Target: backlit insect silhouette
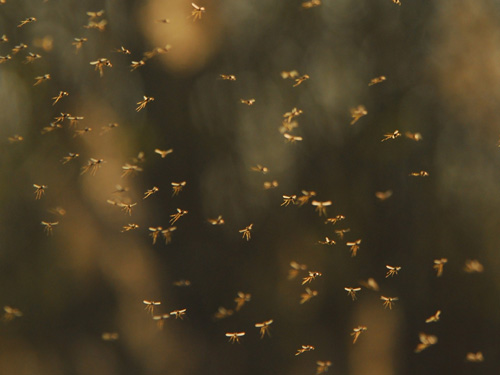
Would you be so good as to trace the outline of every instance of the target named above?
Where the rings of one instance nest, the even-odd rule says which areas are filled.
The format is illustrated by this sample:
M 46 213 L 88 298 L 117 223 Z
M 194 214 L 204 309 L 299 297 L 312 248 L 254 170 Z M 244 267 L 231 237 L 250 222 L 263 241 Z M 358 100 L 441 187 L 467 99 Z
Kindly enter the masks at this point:
M 164 326 L 165 320 L 170 318 L 170 315 L 168 314 L 164 314 L 160 315 L 155 315 L 152 317 L 154 321 L 156 321 L 159 329 L 162 330 Z
M 355 344 L 359 337 L 361 333 L 367 331 L 367 327 L 365 326 L 359 326 L 355 328 L 354 328 L 352 333 L 350 335 L 354 337 L 353 341 L 353 344 Z
M 388 308 L 387 307 L 391 310 L 392 310 L 392 306 L 394 302 L 398 300 L 398 298 L 396 297 L 389 297 L 381 296 L 380 299 L 384 301 L 383 304 L 384 308 Z
M 11 60 L 11 56 L 9 55 L 5 55 L 7 56 L 0 56 L 0 64 L 5 62 Z
M 377 282 L 372 278 L 370 278 L 365 281 L 360 281 L 360 285 L 361 285 L 368 289 L 375 291 L 379 291 L 379 286 Z
M 328 371 L 328 369 L 332 364 L 332 362 L 330 361 L 318 361 L 316 362 L 317 366 L 316 375 L 319 375 L 323 373 Z M 320 0 L 316 0 L 318 1 Z
M 161 156 L 161 158 L 164 158 L 169 154 L 173 152 L 173 149 L 165 150 L 156 149 L 153 151 Z
M 482 362 L 484 361 L 484 357 L 481 351 L 480 351 L 476 353 L 474 353 L 470 352 L 466 354 L 466 359 L 464 359 L 468 362 Z
M 229 310 L 221 306 L 222 307 L 219 307 L 217 312 L 214 314 L 214 318 L 218 320 L 226 318 L 232 315 L 233 315 L 233 310 Z
M 240 99 L 241 103 L 250 106 L 254 104 L 256 100 L 252 98 L 253 99 Z
M 296 200 L 297 196 L 295 195 L 283 195 L 283 201 L 281 205 L 282 206 L 287 206 L 290 204 L 296 204 Z
M 103 341 L 115 341 L 119 339 L 119 334 L 115 332 L 106 332 L 102 333 L 101 337 Z
M 300 304 L 303 304 L 308 301 L 312 298 L 318 295 L 318 292 L 307 287 L 305 290 L 305 293 L 301 294 L 301 299 Z
M 270 326 L 273 322 L 272 318 L 271 320 L 265 321 L 261 323 L 257 323 L 256 322 L 255 327 L 260 329 L 260 338 L 263 339 L 266 334 L 267 333 L 270 338 L 271 336 L 269 330 Z
M 334 245 L 337 243 L 334 240 L 329 238 L 330 237 L 325 237 L 325 241 L 318 241 L 320 244 L 325 245 Z
M 294 261 L 291 261 L 290 264 L 291 269 L 289 270 L 288 277 L 289 280 L 293 279 L 298 275 L 300 271 L 304 271 L 307 270 L 307 266 L 304 264 L 300 264 Z
M 148 228 L 151 233 L 150 234 L 150 235 L 153 239 L 153 245 L 156 243 L 158 235 L 160 234 L 163 229 L 160 225 L 159 227 L 150 227 Z
M 243 337 L 245 334 L 245 332 L 237 332 L 229 333 L 229 332 L 224 334 L 226 335 L 224 336 L 229 337 L 229 342 L 233 344 L 237 342 L 238 343 L 240 343 L 240 337 Z
M 174 282 L 173 281 L 173 285 L 179 287 L 187 287 L 191 285 L 191 281 L 182 279 Z
M 177 221 L 183 216 L 187 214 L 188 212 L 187 210 L 183 210 L 179 208 L 177 208 L 177 213 L 175 213 L 169 216 L 171 217 L 170 221 L 169 221 L 171 225 L 175 223 Z
M 122 167 L 123 172 L 121 176 L 121 177 L 132 176 L 136 175 L 138 173 L 143 171 L 144 170 L 140 167 L 136 165 L 131 165 L 127 163 L 123 166 Z
M 350 247 L 351 256 L 354 257 L 357 255 L 357 251 L 359 250 L 362 239 L 359 239 L 353 242 L 346 242 L 346 245 Z
M 15 55 L 16 54 L 22 50 L 27 48 L 29 46 L 25 45 L 27 44 L 21 43 L 20 44 L 16 46 L 11 50 L 13 55 Z
M 469 259 L 465 261 L 464 271 L 468 273 L 480 273 L 484 271 L 484 268 L 482 264 L 477 260 L 469 260 Z
M 419 343 L 414 351 L 415 353 L 419 353 L 425 349 L 431 346 L 436 344 L 438 342 L 438 338 L 436 336 L 432 335 L 428 335 L 424 333 L 419 333 L 419 337 L 420 343 Z
M 382 201 L 386 200 L 392 196 L 393 192 L 392 190 L 388 190 L 386 191 L 380 191 L 375 193 L 376 198 L 377 198 L 381 201 Z
M 120 185 L 115 185 L 115 189 L 117 189 L 111 193 L 115 194 L 119 194 L 124 193 L 129 191 L 129 188 L 127 187 L 123 187 Z
M 253 223 L 251 223 L 251 224 L 244 228 L 245 229 L 239 230 L 239 233 L 242 233 L 242 238 L 247 240 L 248 241 L 250 240 L 251 236 L 251 231 L 253 228 Z
M 316 192 L 312 191 L 310 191 L 302 190 L 301 192 L 302 194 L 303 195 L 297 198 L 297 203 L 299 206 L 303 206 L 304 204 L 308 203 L 311 198 L 315 196 L 316 196 Z
M 45 189 L 49 188 L 47 187 L 49 186 L 43 185 L 33 184 L 33 187 L 35 187 L 35 193 L 34 191 L 35 197 L 36 201 L 37 200 L 41 199 L 42 195 L 45 193 Z
M 149 197 L 155 193 L 159 191 L 159 188 L 155 186 L 154 187 L 148 190 L 144 193 L 144 195 L 143 199 L 145 199 Z
M 165 241 L 166 246 L 167 245 L 171 242 L 172 238 L 172 232 L 176 230 L 178 228 L 174 227 L 170 227 L 168 228 L 160 231 Z
M 75 53 L 78 53 L 79 49 L 84 45 L 82 44 L 88 41 L 88 39 L 86 38 L 74 38 L 74 42 L 72 42 L 72 45 L 74 45 L 76 49 Z
M 222 80 L 236 81 L 236 76 L 234 75 L 229 75 L 221 74 L 219 75 Z
M 9 144 L 10 143 L 14 143 L 23 141 L 25 139 L 21 136 L 16 134 L 16 135 L 8 137 Z
M 7 322 L 11 321 L 17 317 L 21 317 L 24 315 L 23 314 L 19 309 L 8 306 L 4 306 L 4 312 L 3 319 L 6 323 Z
M 299 85 L 303 82 L 309 79 L 310 78 L 309 75 L 306 74 L 302 76 L 295 79 L 295 83 L 296 82 L 293 86 L 293 87 L 297 87 Z
M 387 271 L 385 278 L 392 277 L 398 274 L 398 273 L 401 269 L 401 267 L 399 266 L 395 266 L 395 267 L 387 265 L 386 266 L 387 270 L 388 268 L 388 273 Z
M 263 187 L 266 191 L 267 190 L 278 187 L 278 181 L 274 180 L 272 181 L 268 181 L 264 182 Z
M 317 6 L 321 5 L 321 0 L 312 0 L 304 2 L 301 4 L 302 8 L 306 9 L 310 9 Z M 332 364 L 329 361 L 330 365 Z M 325 369 L 324 371 L 326 371 Z
M 255 165 L 257 166 L 251 167 L 252 172 L 253 171 L 259 172 L 265 174 L 269 172 L 269 169 L 266 167 L 259 164 Z
M 88 127 L 86 127 L 82 129 L 76 129 L 75 132 L 74 137 L 80 136 L 91 132 L 92 130 L 92 128 Z
M 100 31 L 101 32 L 105 31 L 107 23 L 107 21 L 105 20 L 100 20 L 99 22 L 91 21 L 89 21 L 87 25 L 83 26 L 84 28 L 89 29 L 96 29 Z
M 175 319 L 179 318 L 179 319 L 183 320 L 184 315 L 185 316 L 187 309 L 182 309 L 180 310 L 175 310 L 171 312 L 170 313 L 171 316 L 175 316 Z
M 126 55 L 130 55 L 132 53 L 129 50 L 122 46 L 120 47 L 121 48 L 115 49 L 111 52 L 121 53 Z
M 144 99 L 141 101 L 137 102 L 138 107 L 136 109 L 137 113 L 138 112 L 145 108 L 147 104 L 155 100 L 153 99 L 155 98 L 151 97 L 143 96 Z
M 383 142 L 391 139 L 395 139 L 401 136 L 401 132 L 400 134 L 399 130 L 396 130 L 392 133 L 384 134 L 384 138 L 380 141 Z
M 154 310 L 155 306 L 157 306 L 161 305 L 161 302 L 159 301 L 155 301 L 143 300 L 143 304 L 145 304 L 146 305 L 145 310 L 151 313 L 151 315 L 154 315 Z
M 236 303 L 235 311 L 238 311 L 243 307 L 245 303 L 250 301 L 251 299 L 251 294 L 249 293 L 244 293 L 240 291 L 237 294 L 237 296 L 234 301 L 236 302 Z
M 181 181 L 183 182 L 173 182 L 171 183 L 173 191 L 172 197 L 173 196 L 175 196 L 179 194 L 186 185 L 186 181 Z
M 52 97 L 52 101 L 53 99 L 54 101 L 52 105 L 54 106 L 57 103 L 64 97 L 68 96 L 69 94 L 69 93 L 64 91 L 60 91 L 58 95 L 54 97 Z
M 310 203 L 317 208 L 315 208 L 315 211 L 319 213 L 319 216 L 327 216 L 326 211 L 326 207 L 331 206 L 332 202 L 330 201 L 326 201 L 322 202 L 314 200 Z
M 199 6 L 194 3 L 191 4 L 193 8 L 192 12 L 193 22 L 202 18 L 202 14 L 205 12 L 205 8 Z
M 295 356 L 297 356 L 306 352 L 310 351 L 315 350 L 315 347 L 311 345 L 302 345 L 302 346 L 295 354 Z
M 172 47 L 171 46 L 167 44 L 165 47 L 157 47 L 155 48 L 151 51 L 144 52 L 142 61 L 144 61 L 144 62 L 160 54 L 164 54 L 169 52 Z
M 417 172 L 413 172 L 409 174 L 409 176 L 416 177 L 428 177 L 429 175 L 429 173 L 425 171 L 421 170 L 423 171 Z
M 408 138 L 412 140 L 417 141 L 417 142 L 422 140 L 423 139 L 421 134 L 417 132 L 418 133 L 406 132 L 405 135 Z
M 33 86 L 36 86 L 43 82 L 44 82 L 51 79 L 51 78 L 50 74 L 46 74 L 42 76 L 39 76 L 35 77 L 36 82 L 35 83 Z
M 30 17 L 28 18 L 27 18 L 19 23 L 17 27 L 19 28 L 29 23 L 37 21 L 38 20 L 34 17 Z
M 138 204 L 136 203 L 129 204 L 121 203 L 116 204 L 121 208 L 124 212 L 129 214 L 130 217 L 132 213 L 132 208 Z
M 295 136 L 287 133 L 284 133 L 283 135 L 287 143 L 293 143 L 298 142 L 303 140 L 303 137 L 299 136 Z
M 24 64 L 32 63 L 36 60 L 41 59 L 42 57 L 40 54 L 29 52 L 25 59 Z
M 327 218 L 325 222 L 325 224 L 329 224 L 328 223 L 335 225 L 338 222 L 345 219 L 345 216 L 341 215 L 337 215 L 337 216 L 331 218 Z
M 59 222 L 51 222 L 41 221 L 41 225 L 45 226 L 44 227 L 44 232 L 46 232 L 47 236 L 52 235 L 53 233 L 53 227 L 59 224 Z
M 437 271 L 437 277 L 439 277 L 442 275 L 444 266 L 447 262 L 448 261 L 447 258 L 442 258 L 440 259 L 435 259 L 433 268 Z
M 356 294 L 356 293 L 360 291 L 361 289 L 360 287 L 356 288 L 349 287 L 345 287 L 344 290 L 347 291 L 349 296 L 351 296 L 353 301 L 357 299 Z
M 293 108 L 290 112 L 286 112 L 283 116 L 288 123 L 290 123 L 293 118 L 298 116 L 302 114 L 303 112 L 302 110 L 295 108 Z
M 299 75 L 299 73 L 295 70 L 291 70 L 293 71 L 282 71 L 281 73 L 281 77 L 284 79 L 294 79 L 298 77 Z
M 322 275 L 322 273 L 315 271 L 308 271 L 308 276 L 303 278 L 302 285 L 304 285 L 307 283 L 311 283 L 317 277 L 321 277 Z
M 212 225 L 223 225 L 225 222 L 221 215 L 220 214 L 217 218 L 213 219 L 207 219 L 208 222 Z
M 105 126 L 101 127 L 101 131 L 100 135 L 102 135 L 117 127 L 119 127 L 119 124 L 117 123 L 110 123 Z
M 140 225 L 132 223 L 127 225 L 126 225 L 122 227 L 122 232 L 126 232 L 132 230 L 138 229 Z
M 169 24 L 170 22 L 170 20 L 168 19 L 160 19 L 155 21 L 158 23 L 160 23 Z
M 441 310 L 437 310 L 436 313 L 425 320 L 425 323 L 438 322 L 440 319 Z
M 131 68 L 130 71 L 134 71 L 140 67 L 143 67 L 145 64 L 146 63 L 142 60 L 138 61 L 132 61 L 130 65 Z
M 90 62 L 90 66 L 91 65 L 95 66 L 95 71 L 99 70 L 100 77 L 103 77 L 103 72 L 104 74 L 103 68 L 106 67 L 112 68 L 112 64 L 109 59 L 105 58 L 101 58 L 97 60 Z
M 350 124 L 350 125 L 354 125 L 360 118 L 368 114 L 367 110 L 366 109 L 363 105 L 359 105 L 358 107 L 350 109 L 351 116 L 353 119 Z
M 386 79 L 386 77 L 384 76 L 378 76 L 380 77 L 376 77 L 370 80 L 370 83 L 367 85 L 370 86 L 384 82 Z
M 86 166 L 84 166 L 80 169 L 82 169 L 81 175 L 85 174 L 86 172 L 90 172 L 90 174 L 94 176 L 95 175 L 97 171 L 105 161 L 101 159 L 90 158 Z

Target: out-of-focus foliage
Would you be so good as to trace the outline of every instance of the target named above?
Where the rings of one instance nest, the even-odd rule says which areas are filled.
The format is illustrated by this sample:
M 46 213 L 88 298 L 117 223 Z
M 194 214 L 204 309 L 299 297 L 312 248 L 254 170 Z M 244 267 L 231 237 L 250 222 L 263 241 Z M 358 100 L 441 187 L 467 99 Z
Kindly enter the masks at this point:
M 307 10 L 300 1 L 238 0 L 206 0 L 201 18 L 193 22 L 191 1 L 8 0 L 0 2 L 0 33 L 9 40 L 0 44 L 0 56 L 11 55 L 0 66 L 0 305 L 19 309 L 24 315 L 2 323 L 0 331 L 0 374 L 77 374 L 316 374 L 316 361 L 331 361 L 330 374 L 492 374 L 500 367 L 498 329 L 500 325 L 498 231 L 500 224 L 500 162 L 498 150 L 500 86 L 500 9 L 497 1 L 402 1 L 400 7 L 389 0 L 324 0 Z M 155 315 L 187 308 L 185 319 L 166 319 L 162 331 L 144 308 L 143 300 L 161 301 Z M 292 134 L 303 138 L 291 144 L 280 131 L 284 114 L 295 108 L 302 110 Z M 189 212 L 177 221 L 169 245 L 160 234 L 153 246 L 149 227 L 166 229 L 178 208 Z M 291 260 L 323 274 L 302 287 L 305 269 L 293 280 L 287 279 Z M 362 288 L 354 302 L 344 289 L 372 277 L 380 284 L 379 293 Z M 346 219 L 332 226 L 309 205 L 312 200 L 333 202 L 327 209 L 328 218 L 343 214 Z M 223 320 L 213 318 L 220 306 L 234 310 L 239 292 L 252 294 L 249 302 Z M 300 195 L 302 189 L 318 193 L 307 204 L 282 206 L 283 196 Z M 438 342 L 421 353 L 414 353 L 421 332 L 438 337 Z M 294 79 L 282 79 L 281 72 L 295 70 L 310 77 L 295 87 Z M 467 273 L 464 264 L 474 258 L 484 266 L 484 273 Z M 66 119 L 44 131 L 62 113 L 83 118 L 71 127 Z M 270 335 L 261 340 L 255 324 L 271 319 Z M 352 125 L 350 109 L 365 106 L 367 114 Z M 466 363 L 467 352 L 483 352 L 483 363 Z M 94 172 L 81 173 L 91 158 L 104 160 Z M 362 239 L 357 257 L 351 257 L 346 243 Z M 226 332 L 246 332 L 238 344 L 229 344 Z M 318 295 L 301 305 L 301 296 L 308 285 Z M 433 260 L 448 259 L 438 279 Z M 381 296 L 398 297 L 390 309 L 384 309 Z M 351 332 L 358 326 L 367 326 L 353 346 Z M 141 168 L 135 175 L 121 176 L 127 164 Z M 187 182 L 178 195 L 172 196 L 172 182 Z M 398 274 L 386 279 L 387 265 L 402 267 Z M 252 223 L 251 238 L 246 242 L 239 231 Z M 104 332 L 120 334 L 116 342 L 101 339 Z M 140 112 L 135 109 L 145 96 L 154 98 Z M 48 186 L 37 201 L 33 184 Z M 40 222 L 57 223 L 48 237 Z M 103 58 L 110 59 L 101 76 L 91 62 L 105 65 Z M 316 350 L 293 356 L 303 345 L 313 345 Z M 443 311 L 438 322 L 424 323 L 437 310 Z M 421 142 L 404 137 L 405 132 L 421 133 Z M 132 205 L 130 214 L 108 201 Z M 206 222 L 221 215 L 226 224 L 219 226 Z M 270 169 L 265 175 L 251 170 L 257 164 Z M 383 75 L 387 80 L 369 87 L 370 80 Z M 319 245 L 326 236 L 338 243 L 332 246 Z M 78 153 L 80 157 L 61 163 L 67 153 Z M 397 129 L 403 136 L 380 142 Z M 264 190 L 264 183 L 277 180 L 278 187 Z M 155 185 L 159 190 L 144 200 L 144 193 Z M 410 177 L 410 173 L 428 171 L 429 177 Z M 70 94 L 52 105 L 60 90 Z M 174 151 L 163 159 L 154 149 Z M 333 231 L 349 227 L 342 240 Z M 23 42 L 29 47 L 15 53 L 11 50 Z M 134 222 L 139 228 L 125 232 L 122 228 Z M 29 52 L 42 56 L 27 64 Z M 178 280 L 190 280 L 190 286 L 173 285 Z M 87 38 L 78 50 L 74 38 Z M 142 60 L 146 63 L 131 71 L 131 64 Z M 105 13 L 89 20 L 88 11 Z M 235 81 L 221 79 L 220 75 L 235 75 Z M 51 78 L 33 86 L 46 73 Z M 246 106 L 240 99 L 252 99 L 256 102 Z M 37 20 L 17 26 L 31 16 Z M 129 190 L 117 193 L 116 184 Z M 130 55 L 117 52 L 122 46 Z

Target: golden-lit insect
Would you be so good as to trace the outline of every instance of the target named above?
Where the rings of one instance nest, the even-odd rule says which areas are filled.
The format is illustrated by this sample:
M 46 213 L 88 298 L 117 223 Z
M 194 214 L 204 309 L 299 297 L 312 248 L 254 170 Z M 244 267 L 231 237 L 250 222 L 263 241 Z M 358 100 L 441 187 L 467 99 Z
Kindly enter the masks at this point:
M 260 329 L 260 338 L 263 339 L 266 333 L 267 333 L 270 338 L 271 336 L 269 330 L 270 325 L 274 322 L 273 321 L 271 318 L 271 320 L 265 321 L 261 323 L 257 323 L 256 322 L 255 327 Z
M 250 106 L 254 104 L 256 100 L 252 98 L 250 99 L 240 99 L 241 103 Z
M 107 202 L 109 204 L 116 206 L 118 205 L 118 202 L 117 201 L 108 199 Z
M 171 183 L 173 191 L 172 197 L 173 196 L 175 196 L 179 194 L 186 185 L 187 184 L 186 181 L 181 181 L 183 182 L 173 182 Z
M 193 22 L 197 20 L 202 18 L 202 14 L 205 12 L 205 8 L 199 6 L 194 3 L 192 3 L 193 10 L 192 11 Z
M 278 187 L 278 181 L 274 180 L 272 181 L 267 181 L 263 183 L 263 187 L 266 191 L 267 190 Z
M 310 9 L 318 6 L 321 5 L 321 0 L 311 0 L 302 3 L 301 6 L 304 9 Z M 331 366 L 331 363 L 330 364 Z
M 24 63 L 26 64 L 31 63 L 38 59 L 40 59 L 43 57 L 40 54 L 29 52 L 25 59 Z
M 429 175 L 429 173 L 425 171 L 421 170 L 423 171 L 417 172 L 413 172 L 409 174 L 409 176 L 416 177 L 428 177 Z
M 221 74 L 219 75 L 222 80 L 236 81 L 236 76 L 234 75 L 229 75 Z
M 64 208 L 60 207 L 54 207 L 56 208 L 49 209 L 48 212 L 58 215 L 62 217 L 62 216 L 66 215 L 66 210 Z
M 167 245 L 171 242 L 172 232 L 176 230 L 177 228 L 173 226 L 168 228 L 160 231 L 165 241 L 166 246 Z
M 122 227 L 122 232 L 126 232 L 132 230 L 138 229 L 140 225 L 132 223 L 127 225 L 126 225 Z
M 395 139 L 401 136 L 401 132 L 400 134 L 399 130 L 396 130 L 392 133 L 384 134 L 384 138 L 380 141 L 383 142 L 391 139 Z
M 393 3 L 397 5 L 401 6 L 401 4 L 400 0 L 392 0 Z
M 182 279 L 174 282 L 173 281 L 173 285 L 179 287 L 187 287 L 191 285 L 191 281 Z
M 145 199 L 149 197 L 155 193 L 159 191 L 159 188 L 155 186 L 154 187 L 148 190 L 144 193 L 144 195 L 143 199 Z
M 295 356 L 297 356 L 305 352 L 315 350 L 315 347 L 311 345 L 302 345 L 300 349 L 299 348 L 296 354 L 295 352 Z
M 304 140 L 303 139 L 303 137 L 299 136 L 295 136 L 288 133 L 284 133 L 283 135 L 287 143 L 293 143 Z
M 295 79 L 295 85 L 294 83 L 293 87 L 297 87 L 299 85 L 303 82 L 309 79 L 310 78 L 309 75 L 306 74 L 302 76 Z
M 143 304 L 145 304 L 146 305 L 145 310 L 151 313 L 151 315 L 154 315 L 154 310 L 155 306 L 157 306 L 161 305 L 161 301 L 143 300 Z
M 142 60 L 138 61 L 132 61 L 130 65 L 131 69 L 130 71 L 133 71 L 139 68 L 139 67 L 143 67 L 145 64 L 146 63 Z
M 310 283 L 317 277 L 321 277 L 322 275 L 323 274 L 317 271 L 308 271 L 308 276 L 303 278 L 302 285 L 305 285 L 306 283 Z
M 260 172 L 260 173 L 265 174 L 269 172 L 269 169 L 266 167 L 259 164 L 255 165 L 257 166 L 251 167 L 252 172 L 253 171 Z
M 299 75 L 299 73 L 295 70 L 291 70 L 293 71 L 282 71 L 281 73 L 281 77 L 284 79 L 294 79 L 298 77 Z
M 366 109 L 363 105 L 359 105 L 359 106 L 355 108 L 351 108 L 350 111 L 351 116 L 353 119 L 350 124 L 351 125 L 355 124 L 360 118 L 368 114 L 367 110 Z
M 83 37 L 84 38 L 74 38 L 74 42 L 72 42 L 72 45 L 74 45 L 76 49 L 76 52 L 74 53 L 78 53 L 79 49 L 84 45 L 82 44 L 88 41 L 88 39 Z
M 8 137 L 9 144 L 10 143 L 20 142 L 24 140 L 25 139 L 21 136 L 16 134 L 16 135 Z
M 464 359 L 468 362 L 482 362 L 484 361 L 484 357 L 481 351 L 479 351 L 476 353 L 468 352 L 466 355 L 466 359 Z
M 88 127 L 86 127 L 82 129 L 75 129 L 75 132 L 74 137 L 80 136 L 91 132 L 92 130 L 92 128 Z
M 428 335 L 424 333 L 419 333 L 419 337 L 420 343 L 419 343 L 414 351 L 415 353 L 419 353 L 425 349 L 431 346 L 436 344 L 438 342 L 438 338 L 436 336 L 432 335 Z
M 187 210 L 183 210 L 179 208 L 177 208 L 177 213 L 170 215 L 171 219 L 170 221 L 169 221 L 171 225 L 173 224 L 183 216 L 187 214 L 188 212 Z
M 219 307 L 217 312 L 214 314 L 214 318 L 218 320 L 226 318 L 232 315 L 233 315 L 233 310 L 229 310 L 221 306 L 222 307 Z
M 446 264 L 448 260 L 446 259 L 448 258 L 442 258 L 440 259 L 435 259 L 434 262 L 433 268 L 435 269 L 437 273 L 437 277 L 439 277 L 442 275 L 443 271 L 444 264 Z
M 175 316 L 175 319 L 179 318 L 179 319 L 183 320 L 184 315 L 185 316 L 187 309 L 185 308 L 186 309 L 176 310 L 175 310 L 171 312 L 170 313 L 171 316 Z
M 113 50 L 112 52 L 121 53 L 125 55 L 130 55 L 131 53 L 130 51 L 123 46 L 120 46 L 122 47 Z
M 17 27 L 19 28 L 29 23 L 37 21 L 38 20 L 34 17 L 30 17 L 28 18 L 27 18 L 19 23 Z
M 91 65 L 95 66 L 95 71 L 99 70 L 100 77 L 103 77 L 103 72 L 104 74 L 103 68 L 106 67 L 112 68 L 112 64 L 109 59 L 105 58 L 101 58 L 97 60 L 90 62 L 90 66 Z
M 22 50 L 27 48 L 29 46 L 23 43 L 19 43 L 21 44 L 17 45 L 11 50 L 13 55 L 14 55 L 21 51 Z
M 143 96 L 144 99 L 141 101 L 137 102 L 138 107 L 136 109 L 137 113 L 138 112 L 145 108 L 147 104 L 155 100 L 154 97 L 151 97 Z
M 9 55 L 5 55 L 7 56 L 0 56 L 0 64 L 5 62 L 11 60 L 11 56 Z
M 406 132 L 405 131 L 405 136 L 408 138 L 418 142 L 419 140 L 420 142 L 423 138 L 421 134 L 417 132 L 418 133 Z
M 45 193 L 45 189 L 46 189 L 49 187 L 45 185 L 32 184 L 34 185 L 32 186 L 36 189 L 34 193 L 35 195 L 35 199 L 37 200 L 41 199 L 42 195 Z
M 285 118 L 282 122 L 281 126 L 279 128 L 280 133 L 283 133 L 281 134 L 292 132 L 293 130 L 294 129 L 298 127 L 298 123 L 295 121 L 288 122 L 287 118 L 286 120 Z
M 330 237 L 325 237 L 325 241 L 319 241 L 317 242 L 323 245 L 334 245 L 337 243 L 334 240 L 329 238 Z
M 157 47 L 150 51 L 144 52 L 142 61 L 144 61 L 144 62 L 160 54 L 164 54 L 169 52 L 172 47 L 168 44 L 164 47 Z
M 357 255 L 357 251 L 359 250 L 360 246 L 362 240 L 360 239 L 357 240 L 352 242 L 346 242 L 346 245 L 350 247 L 351 256 L 354 257 Z
M 353 301 L 357 299 L 356 294 L 356 293 L 360 291 L 361 289 L 360 287 L 356 288 L 349 287 L 345 287 L 344 290 L 347 291 L 349 296 L 351 296 Z
M 101 337 L 103 341 L 115 341 L 119 339 L 119 334 L 115 332 L 106 332 L 102 333 Z
M 380 191 L 375 193 L 376 198 L 377 198 L 381 201 L 383 201 L 391 197 L 393 193 L 393 191 L 392 190 L 388 190 L 386 191 Z
M 169 154 L 173 152 L 173 149 L 165 150 L 156 149 L 153 151 L 161 156 L 161 158 L 164 158 Z
M 153 320 L 157 322 L 157 325 L 160 330 L 162 330 L 163 329 L 165 320 L 170 318 L 170 315 L 168 314 L 164 314 L 160 315 L 153 315 Z
M 112 192 L 114 194 L 118 194 L 128 192 L 129 190 L 129 188 L 127 187 L 123 187 L 120 185 L 115 185 L 115 189 L 117 189 Z
M 129 204 L 121 203 L 117 203 L 117 207 L 118 205 L 124 212 L 129 214 L 130 217 L 132 213 L 132 208 L 138 204 L 136 203 Z
M 440 319 L 441 310 L 437 310 L 436 313 L 425 320 L 425 323 L 438 322 Z
M 245 332 L 235 332 L 229 333 L 229 332 L 224 334 L 226 335 L 224 336 L 229 337 L 229 342 L 234 344 L 235 342 L 240 343 L 240 337 L 243 337 L 245 334 Z
M 105 12 L 104 10 L 99 10 L 101 11 L 89 11 L 86 13 L 89 18 L 89 22 L 90 21 L 96 20 L 95 19 L 103 16 Z
M 334 225 L 338 222 L 345 219 L 345 216 L 341 215 L 337 215 L 337 216 L 331 218 L 327 218 L 325 222 L 325 224 L 326 224 L 330 223 Z
M 64 91 L 60 91 L 58 95 L 50 99 L 54 100 L 53 104 L 52 104 L 53 106 L 57 103 L 64 97 L 68 96 L 69 94 L 69 93 Z
M 327 216 L 326 211 L 326 207 L 330 206 L 332 205 L 332 201 L 326 201 L 322 202 L 314 200 L 310 203 L 317 208 L 315 208 L 315 211 L 319 213 L 319 216 Z
M 328 368 L 332 366 L 332 362 L 330 361 L 317 361 L 316 364 L 317 366 L 316 375 L 320 375 L 321 374 L 328 371 Z M 320 0 L 315 0 L 318 1 Z
M 283 201 L 281 205 L 282 206 L 287 206 L 290 204 L 296 204 L 297 195 L 283 195 Z
M 72 116 L 68 114 L 66 117 L 70 122 L 69 126 L 77 128 L 76 127 L 80 121 L 84 120 L 84 117 L 82 116 Z M 85 128 L 84 131 L 85 132 L 91 131 L 91 128 Z
M 122 177 L 133 176 L 140 172 L 144 171 L 143 170 L 142 168 L 136 165 L 132 165 L 127 163 L 123 166 L 122 167 L 123 172 L 121 176 Z
M 46 232 L 48 236 L 53 234 L 53 227 L 59 224 L 59 222 L 51 222 L 41 221 L 41 225 L 45 226 L 44 227 L 44 232 Z
M 482 264 L 477 260 L 469 260 L 469 259 L 465 261 L 464 271 L 468 273 L 480 273 L 484 271 L 484 268 Z
M 399 266 L 392 266 L 386 265 L 386 268 L 388 269 L 388 273 L 387 271 L 385 278 L 392 277 L 398 274 L 398 273 L 401 269 L 401 267 Z
M 87 25 L 84 26 L 84 28 L 89 29 L 96 29 L 100 31 L 101 32 L 105 31 L 107 23 L 107 21 L 105 20 L 100 20 L 99 22 L 91 21 L 89 21 Z
M 60 116 L 56 116 L 54 119 L 54 122 L 57 123 L 62 122 L 66 119 L 72 116 L 68 113 L 62 113 L 61 111 Z
M 302 190 L 301 192 L 302 194 L 303 195 L 297 198 L 297 203 L 299 206 L 303 206 L 304 204 L 308 203 L 311 198 L 315 196 L 316 196 L 316 192 L 312 191 L 310 191 Z
M 305 293 L 301 294 L 301 299 L 300 304 L 303 304 L 308 301 L 312 298 L 318 295 L 318 292 L 307 287 L 306 286 Z
M 101 131 L 100 135 L 102 135 L 117 127 L 119 127 L 119 124 L 117 123 L 110 123 L 105 126 L 101 127 Z
M 304 271 L 307 270 L 307 266 L 304 264 L 300 264 L 294 261 L 291 261 L 290 264 L 291 269 L 289 270 L 288 277 L 289 280 L 293 279 L 298 275 L 300 271 Z
M 4 33 L 1 37 L 0 35 L 0 43 L 8 42 L 8 39 L 6 35 Z
M 384 301 L 383 304 L 384 308 L 388 308 L 387 307 L 391 310 L 392 310 L 392 306 L 394 302 L 398 300 L 398 297 L 389 297 L 381 296 L 380 299 Z
M 361 285 L 368 289 L 375 291 L 379 291 L 379 286 L 377 282 L 373 278 L 369 278 L 365 281 L 360 281 L 360 285 Z
M 386 77 L 382 75 L 383 76 L 376 77 L 370 80 L 370 84 L 369 82 L 368 86 L 373 86 L 373 85 L 381 83 L 385 81 L 386 79 Z
M 51 78 L 50 74 L 46 74 L 42 76 L 39 76 L 35 77 L 36 82 L 35 83 L 33 86 L 39 85 L 39 84 L 43 82 L 51 79 Z
M 344 237 L 344 234 L 350 232 L 350 228 L 344 228 L 346 229 L 342 229 L 336 230 L 334 231 L 337 236 L 341 239 L 345 238 Z
M 145 158 L 145 153 L 141 151 L 140 151 L 136 157 L 132 158 L 132 161 L 135 163 L 144 163 L 146 159 Z
M 237 293 L 237 297 L 233 300 L 236 302 L 236 306 L 235 311 L 239 311 L 244 305 L 245 303 L 250 301 L 251 299 L 251 294 L 249 293 L 245 293 L 240 291 Z
M 90 175 L 95 175 L 97 171 L 105 161 L 101 159 L 90 158 L 86 165 L 82 167 L 82 171 L 81 173 L 82 175 L 90 171 Z
M 61 161 L 64 165 L 65 164 L 74 159 L 80 156 L 78 153 L 73 153 L 69 152 L 67 156 L 63 157 Z
M 217 218 L 213 219 L 207 219 L 208 222 L 212 225 L 223 225 L 225 222 L 221 215 L 220 214 Z
M 353 344 L 355 344 L 359 337 L 361 333 L 367 331 L 367 327 L 365 326 L 359 326 L 355 328 L 354 328 L 352 333 L 350 335 L 354 337 L 353 341 Z
M 23 314 L 19 309 L 8 306 L 4 306 L 4 311 L 3 320 L 7 322 L 13 320 L 14 318 L 23 316 Z
M 298 116 L 302 114 L 303 112 L 302 110 L 295 108 L 294 108 L 290 111 L 285 113 L 283 116 L 288 123 L 290 123 L 293 118 Z
M 239 233 L 242 233 L 242 238 L 247 239 L 245 240 L 249 241 L 251 237 L 251 231 L 253 228 L 253 223 L 251 223 L 251 224 L 244 228 L 245 229 L 239 230 Z
M 149 231 L 151 231 L 150 236 L 152 237 L 153 241 L 153 245 L 156 243 L 158 235 L 160 234 L 163 229 L 160 225 L 159 227 L 148 227 Z

